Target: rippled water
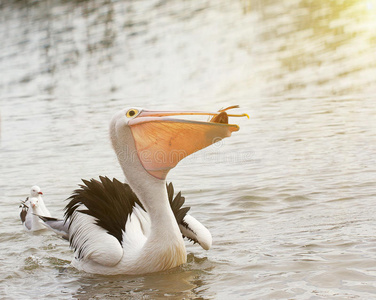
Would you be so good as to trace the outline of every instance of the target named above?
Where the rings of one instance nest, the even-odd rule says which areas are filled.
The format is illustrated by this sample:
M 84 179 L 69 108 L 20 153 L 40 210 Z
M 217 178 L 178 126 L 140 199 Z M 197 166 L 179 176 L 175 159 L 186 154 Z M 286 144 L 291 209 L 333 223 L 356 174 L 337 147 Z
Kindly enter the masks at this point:
M 341 1 L 255 1 L 25 1 L 4 2 L 0 6 L 1 142 L 0 209 L 0 297 L 6 299 L 59 298 L 98 299 L 117 298 L 156 299 L 168 297 L 172 299 L 281 299 L 368 299 L 376 296 L 376 250 L 375 225 L 376 169 L 375 83 L 376 73 L 376 4 L 375 0 Z M 211 230 L 214 241 L 212 249 L 207 252 L 194 245 L 188 245 L 188 264 L 167 272 L 152 275 L 104 277 L 77 272 L 70 264 L 72 253 L 67 243 L 48 232 L 29 234 L 23 231 L 19 219 L 18 203 L 35 183 L 42 187 L 45 201 L 52 214 L 60 217 L 67 198 L 82 178 L 103 176 L 124 178 L 108 141 L 108 123 L 113 113 L 124 107 L 133 105 L 156 109 L 217 109 L 237 103 L 252 119 L 239 121 L 241 129 L 230 138 L 182 161 L 168 176 L 178 190 L 182 190 L 193 215 Z

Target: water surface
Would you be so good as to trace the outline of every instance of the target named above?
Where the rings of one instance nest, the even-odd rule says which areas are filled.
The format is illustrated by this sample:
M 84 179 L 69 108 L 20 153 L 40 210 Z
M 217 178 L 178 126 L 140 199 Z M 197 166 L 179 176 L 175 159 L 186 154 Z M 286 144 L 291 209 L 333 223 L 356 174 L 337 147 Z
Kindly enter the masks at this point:
M 0 183 L 1 211 L 0 294 L 3 299 L 55 298 L 60 299 L 105 299 L 109 298 L 156 299 L 169 297 L 173 299 L 354 299 L 370 299 L 376 295 L 375 238 L 376 190 L 375 61 L 376 1 L 365 1 L 142 1 L 22 1 L 2 3 L 0 7 L 1 168 Z M 42 187 L 46 204 L 53 215 L 61 217 L 66 199 L 82 178 L 96 178 L 100 175 L 123 178 L 108 139 L 108 122 L 117 110 L 130 106 L 138 106 L 154 109 L 218 109 L 238 103 L 241 111 L 250 114 L 251 120 L 239 120 L 240 130 L 231 137 L 182 161 L 168 176 L 177 190 L 181 190 L 194 216 L 209 228 L 214 238 L 212 250 L 206 251 L 187 242 L 188 263 L 170 271 L 151 275 L 107 277 L 80 273 L 69 265 L 73 255 L 67 243 L 48 232 L 29 234 L 23 231 L 19 219 L 18 205 L 35 183 Z

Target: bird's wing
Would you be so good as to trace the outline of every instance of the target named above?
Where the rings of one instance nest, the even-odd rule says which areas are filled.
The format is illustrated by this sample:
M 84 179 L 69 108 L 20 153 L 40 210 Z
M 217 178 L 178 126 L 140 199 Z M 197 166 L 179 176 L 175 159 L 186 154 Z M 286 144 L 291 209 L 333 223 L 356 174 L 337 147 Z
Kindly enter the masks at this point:
M 21 212 L 24 216 L 23 224 L 26 229 L 28 230 L 32 230 L 33 224 L 31 214 L 32 212 L 30 210 L 26 210 L 26 213 L 22 213 L 22 210 Z
M 27 206 L 23 203 L 19 206 L 21 207 L 20 218 L 22 223 L 24 223 L 26 219 L 26 217 L 28 210 L 28 206 Z
M 27 214 L 29 209 L 28 202 L 29 198 L 28 196 L 25 200 L 21 200 L 21 204 L 19 206 L 21 209 L 20 214 L 20 218 L 22 223 L 25 227 L 26 229 L 30 230 L 31 228 L 31 220 L 27 219 Z
M 69 240 L 69 219 L 67 223 L 65 220 L 50 217 L 46 216 L 42 216 L 38 215 L 38 217 L 42 220 L 44 225 L 59 235 L 61 235 L 64 239 Z
M 186 214 L 183 219 L 183 220 L 179 225 L 180 230 L 184 236 L 194 243 L 198 243 L 203 249 L 208 250 L 209 250 L 212 244 L 212 238 L 211 234 L 208 229 L 193 217 L 191 215 L 187 214 Z
M 191 207 L 183 207 L 185 201 L 185 197 L 181 196 L 181 191 L 174 197 L 174 189 L 172 183 L 169 183 L 167 186 L 168 195 L 171 207 L 175 216 L 177 222 L 180 230 L 183 236 L 194 243 L 198 243 L 203 249 L 208 250 L 210 249 L 212 242 L 212 237 L 208 229 L 193 217 L 187 213 Z
M 181 196 L 181 192 L 180 192 L 174 197 L 174 188 L 172 184 L 173 183 L 170 183 L 166 185 L 167 187 L 167 191 L 170 204 L 172 210 L 174 214 L 176 220 L 178 224 L 181 224 L 185 216 L 190 209 L 190 207 L 181 207 L 184 205 L 185 201 L 185 197 Z
M 32 230 L 32 222 L 31 218 L 26 218 L 25 222 L 23 224 L 27 230 Z
M 124 253 L 125 245 L 135 241 L 136 232 L 139 227 L 138 234 L 142 235 L 141 225 L 136 213 L 134 213 L 134 208 L 136 204 L 141 208 L 141 204 L 129 186 L 115 179 L 112 181 L 106 177 L 100 177 L 100 181 L 92 179 L 91 181 L 83 180 L 83 185 L 73 193 L 68 204 L 65 209 L 65 220 L 70 219 L 69 232 L 69 239 L 71 247 L 74 248 L 77 259 L 91 259 L 100 264 L 108 266 L 116 265 L 120 260 Z M 139 244 L 142 239 L 138 239 Z
M 71 216 L 71 222 L 69 228 L 69 239 L 71 247 L 75 249 L 75 258 L 78 260 L 89 259 L 103 266 L 114 266 L 119 262 L 123 255 L 123 251 L 122 246 L 117 239 L 117 238 L 110 234 L 104 229 L 97 225 L 97 219 L 83 212 L 87 208 L 83 205 L 79 205 L 77 209 Z

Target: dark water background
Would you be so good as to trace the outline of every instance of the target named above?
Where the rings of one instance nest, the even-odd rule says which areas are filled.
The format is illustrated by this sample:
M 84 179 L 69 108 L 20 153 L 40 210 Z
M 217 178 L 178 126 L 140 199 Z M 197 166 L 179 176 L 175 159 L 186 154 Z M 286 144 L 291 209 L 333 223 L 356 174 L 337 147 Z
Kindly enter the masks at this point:
M 376 297 L 376 243 L 375 232 L 376 162 L 376 104 L 376 0 L 330 1 L 287 0 L 277 1 L 162 1 L 138 0 L 134 1 L 2 1 L 0 5 L 0 85 L 1 99 L 0 202 L 0 298 L 5 299 L 107 299 L 111 298 L 140 299 L 368 299 Z M 35 183 L 42 187 L 46 204 L 53 215 L 60 217 L 67 198 L 82 178 L 103 176 L 124 178 L 108 141 L 108 122 L 114 112 L 130 105 L 153 109 L 188 109 L 213 110 L 237 103 L 252 119 L 239 121 L 241 129 L 230 138 L 182 161 L 167 177 L 185 195 L 193 215 L 211 230 L 214 241 L 211 251 L 188 245 L 188 264 L 163 273 L 135 277 L 129 276 L 105 277 L 79 273 L 69 265 L 72 253 L 66 242 L 49 233 L 28 234 L 23 231 L 19 219 L 18 203 Z

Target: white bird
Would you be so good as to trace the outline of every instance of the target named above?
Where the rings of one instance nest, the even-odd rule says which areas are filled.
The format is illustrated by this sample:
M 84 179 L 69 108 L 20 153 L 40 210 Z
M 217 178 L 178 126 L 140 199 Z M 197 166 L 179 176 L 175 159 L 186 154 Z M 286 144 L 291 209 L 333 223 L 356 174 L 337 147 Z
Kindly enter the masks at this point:
M 186 251 L 182 235 L 193 237 L 207 242 L 202 248 L 209 248 L 211 244 L 211 235 L 205 227 L 192 217 L 186 214 L 188 208 L 180 208 L 183 203 L 180 193 L 171 201 L 173 193 L 172 185 L 166 186 L 166 174 L 183 158 L 223 138 L 230 136 L 232 132 L 240 130 L 237 125 L 228 124 L 228 116 L 247 116 L 246 114 L 238 115 L 229 115 L 223 110 L 216 112 L 187 112 L 151 111 L 135 108 L 121 110 L 113 117 L 110 124 L 110 134 L 112 145 L 129 185 L 100 176 L 100 182 L 96 180 L 83 180 L 83 185 L 73 193 L 65 210 L 65 224 L 69 224 L 68 233 L 70 244 L 76 254 L 71 264 L 78 269 L 91 273 L 111 275 L 118 274 L 142 274 L 166 270 L 180 265 L 186 262 Z M 206 115 L 213 116 L 210 122 L 188 120 L 169 117 L 175 115 Z
M 38 215 L 43 215 L 49 217 L 51 216 L 48 210 L 45 205 L 41 195 L 43 195 L 39 186 L 33 186 L 30 191 L 30 195 L 23 201 L 21 203 L 20 208 L 21 206 L 20 218 L 25 230 L 30 231 L 36 231 L 41 230 L 46 228 L 44 224 L 38 217 Z
M 31 187 L 30 196 L 31 197 L 36 197 L 38 200 L 39 206 L 41 210 L 43 215 L 48 217 L 52 216 L 51 215 L 49 211 L 46 207 L 42 197 L 43 193 L 40 188 L 40 187 L 36 185 Z

